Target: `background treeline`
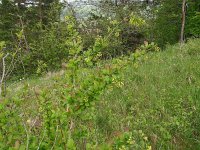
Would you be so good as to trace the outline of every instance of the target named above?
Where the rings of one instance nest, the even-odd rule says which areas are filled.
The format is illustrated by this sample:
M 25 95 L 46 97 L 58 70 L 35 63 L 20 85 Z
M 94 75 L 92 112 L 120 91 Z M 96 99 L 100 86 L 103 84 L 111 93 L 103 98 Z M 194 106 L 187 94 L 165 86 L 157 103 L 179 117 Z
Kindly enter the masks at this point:
M 110 30 L 117 27 L 119 31 L 115 37 L 110 37 L 107 39 L 108 45 L 103 52 L 102 59 L 107 59 L 121 55 L 123 55 L 135 50 L 137 46 L 141 44 L 145 41 L 157 43 L 160 47 L 164 47 L 167 44 L 173 44 L 179 41 L 181 29 L 182 9 L 182 0 L 168 0 L 162 1 L 160 0 L 137 2 L 129 0 L 114 0 L 116 1 L 106 0 L 98 1 L 89 5 L 95 5 L 95 10 L 89 12 L 85 18 L 79 16 L 76 8 L 72 3 L 62 2 L 62 3 L 58 0 L 33 0 L 29 1 L 23 0 L 2 0 L 0 4 L 0 41 L 4 41 L 5 45 L 2 51 L 4 55 L 7 53 L 11 54 L 7 59 L 7 64 L 12 64 L 13 70 L 12 68 L 9 75 L 23 75 L 24 76 L 36 74 L 40 75 L 45 72 L 61 68 L 63 63 L 66 63 L 68 59 L 68 51 L 69 43 L 66 42 L 69 36 L 67 29 L 67 22 L 63 16 L 70 15 L 75 18 L 75 25 L 78 30 L 83 42 L 83 49 L 86 50 L 93 46 L 97 37 L 107 35 Z M 200 37 L 200 1 L 196 0 L 188 0 L 186 6 L 186 20 L 185 39 L 192 37 Z M 67 13 L 63 14 L 64 7 L 68 9 Z

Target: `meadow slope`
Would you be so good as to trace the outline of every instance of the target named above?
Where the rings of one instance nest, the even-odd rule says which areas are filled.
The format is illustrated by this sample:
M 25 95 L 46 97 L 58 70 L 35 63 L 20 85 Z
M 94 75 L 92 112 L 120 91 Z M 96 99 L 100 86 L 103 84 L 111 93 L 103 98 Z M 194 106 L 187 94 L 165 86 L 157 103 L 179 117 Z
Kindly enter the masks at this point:
M 189 40 L 185 45 L 168 46 L 165 50 L 157 52 L 150 52 L 146 54 L 134 64 L 130 64 L 121 69 L 120 74 L 120 81 L 118 86 L 114 86 L 103 92 L 99 101 L 92 107 L 84 111 L 81 116 L 74 118 L 75 125 L 71 136 L 74 141 L 68 141 L 67 149 L 75 149 L 73 145 L 78 149 L 122 149 L 126 150 L 139 149 L 190 149 L 192 150 L 200 148 L 200 53 L 200 39 Z M 64 81 L 65 72 L 50 74 L 45 77 L 39 79 L 25 80 L 11 84 L 8 88 L 7 95 L 0 104 L 0 149 L 23 149 L 27 148 L 27 142 L 30 149 L 36 149 L 39 147 L 45 149 L 49 148 L 60 149 L 65 149 L 65 144 L 56 140 L 62 132 L 57 135 L 58 125 L 51 129 L 53 138 L 44 136 L 42 124 L 40 119 L 34 121 L 40 125 L 34 125 L 30 128 L 29 123 L 40 115 L 39 106 L 41 105 L 39 95 L 44 93 L 41 91 L 46 91 L 49 95 L 47 96 L 50 102 L 63 97 L 58 94 L 64 92 L 59 88 L 64 86 L 65 80 Z M 45 138 L 50 138 L 50 140 L 45 140 Z

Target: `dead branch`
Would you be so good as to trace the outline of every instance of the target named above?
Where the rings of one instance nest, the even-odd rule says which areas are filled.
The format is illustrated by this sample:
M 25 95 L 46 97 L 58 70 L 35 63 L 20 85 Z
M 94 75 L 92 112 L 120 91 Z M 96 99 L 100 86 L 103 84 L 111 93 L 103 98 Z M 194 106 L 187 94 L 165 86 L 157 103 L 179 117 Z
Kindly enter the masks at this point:
M 7 56 L 8 58 L 9 53 L 7 53 L 2 59 L 3 66 L 2 70 L 3 68 L 2 73 L 2 74 L 0 82 L 0 97 L 2 94 L 2 87 L 5 76 L 6 72 L 6 67 L 5 60 Z

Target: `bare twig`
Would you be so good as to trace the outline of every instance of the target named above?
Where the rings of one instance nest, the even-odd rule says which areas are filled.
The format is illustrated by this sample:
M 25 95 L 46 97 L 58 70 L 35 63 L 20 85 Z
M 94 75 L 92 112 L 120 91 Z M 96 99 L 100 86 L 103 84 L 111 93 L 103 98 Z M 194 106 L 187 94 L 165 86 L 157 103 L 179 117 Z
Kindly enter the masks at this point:
M 29 139 L 30 139 L 29 135 L 29 131 L 28 131 L 26 126 L 23 120 L 23 125 L 26 132 L 27 139 L 26 146 L 26 150 L 30 149 L 29 148 Z
M 26 150 L 30 149 L 29 148 L 30 134 L 30 133 L 36 122 L 36 119 L 33 121 L 30 120 L 30 125 L 29 123 L 30 127 L 27 127 L 27 126 L 23 118 L 22 119 L 22 121 L 26 134 L 27 139 L 26 142 L 27 140 L 26 145 Z M 21 116 L 23 117 L 23 115 Z M 23 112 L 23 114 L 24 114 L 24 113 Z
M 70 140 L 72 132 L 74 127 L 74 123 L 72 118 L 71 117 L 70 122 L 69 133 L 68 137 Z
M 6 57 L 10 54 L 8 52 L 2 59 L 3 67 L 2 74 L 0 82 L 0 97 L 2 93 L 2 85 L 5 77 L 6 71 L 6 66 L 5 61 Z
M 20 20 L 21 27 L 23 32 L 23 36 L 22 36 L 25 43 L 26 49 L 28 51 L 29 51 L 29 47 L 27 42 L 26 37 L 24 33 L 24 24 L 21 16 L 18 15 Z
M 43 140 L 45 136 L 45 133 L 44 133 L 42 138 L 37 148 L 37 150 L 41 149 L 40 148 L 40 144 L 41 145 Z
M 56 132 L 56 134 L 53 145 L 51 149 L 52 150 L 53 150 L 54 147 L 58 136 L 58 133 L 57 135 L 59 125 L 57 125 Z

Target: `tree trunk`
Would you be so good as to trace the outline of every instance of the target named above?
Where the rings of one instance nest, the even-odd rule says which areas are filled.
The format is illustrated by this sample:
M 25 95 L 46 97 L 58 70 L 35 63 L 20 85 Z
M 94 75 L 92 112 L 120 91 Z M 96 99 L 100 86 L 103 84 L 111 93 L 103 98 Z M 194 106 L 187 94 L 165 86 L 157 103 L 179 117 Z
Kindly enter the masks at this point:
M 180 42 L 183 43 L 184 43 L 185 40 L 184 37 L 185 24 L 186 12 L 186 0 L 183 0 L 182 5 L 182 22 L 181 31 Z
M 43 24 L 43 19 L 42 6 L 42 2 L 43 1 L 39 0 L 39 17 L 41 25 Z
M 115 0 L 115 6 L 119 5 L 118 4 L 117 0 Z

